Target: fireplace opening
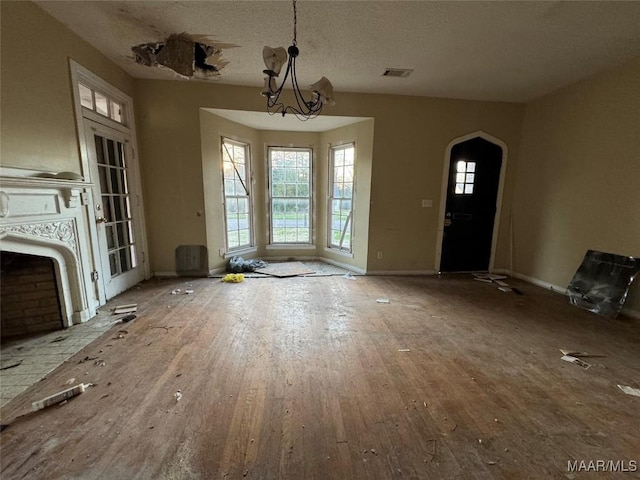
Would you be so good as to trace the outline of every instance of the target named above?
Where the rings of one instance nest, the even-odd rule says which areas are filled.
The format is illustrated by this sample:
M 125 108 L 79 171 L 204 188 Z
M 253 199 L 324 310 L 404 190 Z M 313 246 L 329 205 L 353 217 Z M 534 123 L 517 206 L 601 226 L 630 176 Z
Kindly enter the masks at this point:
M 0 322 L 1 340 L 13 339 L 63 329 L 64 325 L 62 315 L 55 267 L 53 259 L 46 257 L 3 251 L 0 256 L 1 270 L 0 287 Z

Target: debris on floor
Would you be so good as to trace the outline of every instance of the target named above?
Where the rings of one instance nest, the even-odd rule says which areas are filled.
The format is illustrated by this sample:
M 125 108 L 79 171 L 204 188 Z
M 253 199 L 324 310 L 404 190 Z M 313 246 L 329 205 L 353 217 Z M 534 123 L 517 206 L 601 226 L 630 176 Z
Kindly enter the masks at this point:
M 410 352 L 410 349 L 399 349 L 398 352 Z
M 137 304 L 126 304 L 128 305 L 124 305 L 116 306 L 113 313 L 116 314 L 122 314 L 133 313 L 137 311 Z
M 133 314 L 129 314 L 125 316 L 120 320 L 124 323 L 127 323 L 137 318 L 137 316 Z
M 356 280 L 356 277 L 352 275 L 352 273 L 351 272 L 347 272 L 344 276 L 343 274 L 343 278 L 351 280 Z
M 585 370 L 592 366 L 588 363 L 578 358 L 572 356 L 566 355 L 562 356 L 561 359 L 568 362 L 573 363 L 585 369 Z
M 181 291 L 181 289 L 173 289 L 175 290 L 171 291 L 171 295 L 176 295 L 180 293 Z
M 619 255 L 591 250 L 588 250 L 582 262 L 568 286 L 567 292 L 571 304 L 608 318 L 615 318 L 623 307 L 630 287 L 640 270 L 640 258 Z
M 375 300 L 377 301 L 375 302 L 382 304 L 390 304 L 390 300 L 386 298 L 379 298 Z
M 186 289 L 185 292 L 186 295 L 189 295 L 194 293 L 194 290 L 190 289 Z
M 18 366 L 22 364 L 23 360 L 19 360 L 17 361 L 13 360 L 9 362 L 0 366 L 0 370 L 5 370 L 13 368 Z
M 622 385 L 617 385 L 624 393 L 630 395 L 640 397 L 640 389 Z
M 82 383 L 77 385 L 52 395 L 47 397 L 43 399 L 32 403 L 33 411 L 37 411 L 43 409 L 52 405 L 60 403 L 69 399 L 84 392 L 91 384 L 86 384 Z
M 176 402 L 180 401 L 182 399 L 183 395 L 180 390 L 177 390 L 174 396 L 176 400 Z
M 222 279 L 223 282 L 230 283 L 239 283 L 244 281 L 244 275 L 241 273 L 227 273 Z
M 513 287 L 503 280 L 509 278 L 504 275 L 485 273 L 473 273 L 474 280 L 479 281 L 485 283 L 496 284 L 499 290 L 503 292 L 512 292 L 518 295 L 525 295 L 519 288 Z
M 566 349 L 559 349 L 563 355 L 568 356 L 570 356 L 578 358 L 583 357 L 605 357 L 605 355 L 595 354 L 591 354 L 586 352 L 582 352 Z
M 254 272 L 259 269 L 266 268 L 269 264 L 262 260 L 254 259 L 250 260 L 246 260 L 242 257 L 238 256 L 232 256 L 227 263 L 226 271 L 229 273 L 237 273 Z
M 506 275 L 493 274 L 489 273 L 474 273 L 473 275 L 476 279 L 491 280 L 489 281 L 502 280 L 508 278 Z

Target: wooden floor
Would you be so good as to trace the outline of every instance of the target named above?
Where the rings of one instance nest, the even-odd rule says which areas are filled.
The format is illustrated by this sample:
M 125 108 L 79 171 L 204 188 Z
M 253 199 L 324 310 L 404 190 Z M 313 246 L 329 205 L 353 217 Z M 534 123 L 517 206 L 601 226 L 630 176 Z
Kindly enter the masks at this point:
M 139 303 L 138 320 L 118 325 L 2 409 L 2 418 L 11 420 L 1 435 L 1 479 L 401 479 L 493 479 L 638 478 L 638 473 L 617 474 L 568 473 L 568 461 L 640 461 L 640 398 L 624 394 L 616 384 L 640 387 L 640 323 L 622 317 L 612 322 L 570 306 L 564 296 L 511 280 L 525 293 L 522 297 L 464 277 L 359 277 L 355 280 L 339 277 L 248 279 L 239 284 L 226 284 L 214 279 L 191 280 L 193 295 L 170 295 L 173 288 L 185 288 L 185 280 L 151 281 L 115 299 L 115 303 Z M 61 390 L 69 379 L 96 384 L 65 404 L 29 414 L 31 402 Z M 588 370 L 560 360 L 562 347 L 602 354 Z M 87 356 L 101 360 L 78 363 Z M 375 302 L 383 296 L 390 304 Z

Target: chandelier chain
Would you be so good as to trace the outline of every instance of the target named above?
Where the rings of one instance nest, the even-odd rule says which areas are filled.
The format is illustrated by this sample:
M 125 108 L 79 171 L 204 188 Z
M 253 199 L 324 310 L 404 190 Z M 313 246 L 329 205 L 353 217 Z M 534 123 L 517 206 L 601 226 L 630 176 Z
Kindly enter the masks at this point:
M 293 41 L 293 45 L 297 47 L 297 15 L 296 0 L 293 0 L 293 7 L 294 15 L 293 24 L 294 30 Z

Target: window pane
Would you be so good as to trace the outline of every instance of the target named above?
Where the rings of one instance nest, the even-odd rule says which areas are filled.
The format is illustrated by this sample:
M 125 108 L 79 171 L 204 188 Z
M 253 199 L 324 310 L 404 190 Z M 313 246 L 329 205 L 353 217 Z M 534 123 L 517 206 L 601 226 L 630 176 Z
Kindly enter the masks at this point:
M 465 182 L 468 183 L 474 183 L 474 175 L 472 172 L 471 174 L 467 173 L 466 176 Z
M 462 183 L 456 183 L 455 188 L 455 194 L 463 194 L 464 192 L 464 184 Z
M 122 106 L 118 103 L 114 101 L 111 101 L 111 118 L 117 122 L 122 124 Z
M 456 182 L 460 182 L 464 183 L 465 179 L 465 174 L 463 173 L 457 173 L 456 176 Z
M 223 184 L 225 199 L 225 223 L 227 235 L 227 249 L 239 248 L 251 245 L 251 204 L 248 190 L 251 184 L 246 180 L 250 178 L 248 165 L 249 157 L 248 145 L 223 139 L 222 146 L 223 169 L 222 174 L 224 180 Z
M 462 172 L 464 173 L 466 169 L 466 162 L 464 161 L 458 161 L 456 167 L 457 172 Z
M 475 172 L 475 170 L 476 162 L 468 162 L 466 171 L 469 172 Z
M 94 109 L 93 103 L 92 90 L 84 85 L 79 83 L 79 91 L 81 103 L 82 106 L 88 108 L 92 110 Z
M 473 184 L 465 184 L 465 188 L 464 193 L 467 194 L 472 194 L 473 192 Z
M 331 151 L 331 168 L 333 172 L 330 176 L 332 183 L 330 190 L 333 195 L 328 221 L 329 225 L 329 246 L 333 248 L 339 248 L 344 250 L 351 251 L 351 246 L 350 242 L 351 230 L 350 212 L 354 181 L 354 148 L 352 144 L 351 146 L 334 148 Z
M 108 104 L 108 100 L 105 96 L 98 92 L 95 92 L 95 99 L 96 109 L 95 107 L 96 112 L 100 114 L 109 117 Z
M 309 150 L 291 149 L 269 149 L 270 184 L 269 189 L 271 201 L 271 242 L 276 243 L 309 243 L 312 219 L 310 210 L 311 184 L 311 154 Z

